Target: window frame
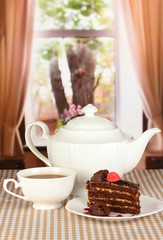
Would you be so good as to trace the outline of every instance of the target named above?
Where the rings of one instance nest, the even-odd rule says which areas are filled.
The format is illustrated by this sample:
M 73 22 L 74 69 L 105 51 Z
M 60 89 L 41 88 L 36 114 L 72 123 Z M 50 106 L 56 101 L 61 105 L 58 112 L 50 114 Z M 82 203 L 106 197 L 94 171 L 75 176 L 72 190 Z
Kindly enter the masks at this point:
M 115 29 L 93 30 L 95 29 L 87 30 L 71 30 L 61 29 L 59 30 L 35 30 L 34 33 L 34 38 L 54 38 L 52 37 L 58 38 L 56 37 L 61 38 L 68 37 L 70 38 L 81 37 L 114 37 L 116 36 Z

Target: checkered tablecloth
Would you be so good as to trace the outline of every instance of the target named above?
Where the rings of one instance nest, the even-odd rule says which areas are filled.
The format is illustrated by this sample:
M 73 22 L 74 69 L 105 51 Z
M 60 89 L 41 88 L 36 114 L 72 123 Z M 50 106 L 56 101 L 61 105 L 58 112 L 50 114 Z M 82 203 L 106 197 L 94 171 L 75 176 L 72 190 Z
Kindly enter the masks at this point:
M 77 239 L 85 240 L 98 239 L 113 239 L 118 240 L 123 239 L 147 239 L 158 240 L 163 238 L 163 211 L 159 212 L 159 213 L 144 217 L 127 221 L 102 221 L 95 219 L 87 218 L 68 212 L 64 207 L 66 203 L 71 197 L 64 202 L 64 205 L 61 209 L 44 211 L 42 210 L 36 210 L 32 208 L 32 203 L 17 198 L 7 193 L 3 189 L 3 180 L 6 178 L 16 178 L 17 170 L 0 170 L 0 240 L 31 240 L 62 239 L 66 240 Z M 163 199 L 163 170 L 135 170 L 125 175 L 124 179 L 134 182 L 140 183 L 140 190 L 142 194 L 160 199 Z M 14 190 L 13 184 L 9 183 L 9 189 Z M 18 193 L 21 193 L 19 188 Z

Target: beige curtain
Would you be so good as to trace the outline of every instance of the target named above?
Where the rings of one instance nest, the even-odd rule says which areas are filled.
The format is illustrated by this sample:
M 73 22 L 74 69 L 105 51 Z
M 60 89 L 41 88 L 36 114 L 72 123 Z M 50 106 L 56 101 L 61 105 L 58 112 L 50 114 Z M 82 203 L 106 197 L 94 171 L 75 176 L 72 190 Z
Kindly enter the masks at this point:
M 28 80 L 30 60 L 31 54 L 31 48 L 33 29 L 34 7 L 35 0 L 0 0 L 0 157 L 6 156 L 10 156 L 21 155 L 23 152 L 22 144 L 19 135 L 18 128 L 22 119 L 27 85 Z
M 148 128 L 157 127 L 161 129 L 162 131 L 161 133 L 155 135 L 151 140 L 148 146 L 148 150 L 151 152 L 163 152 L 163 2 L 162 0 L 122 0 L 118 1 L 120 9 L 122 10 L 124 17 L 130 46 L 136 69 L 138 75 L 139 88 L 145 114 L 148 119 Z

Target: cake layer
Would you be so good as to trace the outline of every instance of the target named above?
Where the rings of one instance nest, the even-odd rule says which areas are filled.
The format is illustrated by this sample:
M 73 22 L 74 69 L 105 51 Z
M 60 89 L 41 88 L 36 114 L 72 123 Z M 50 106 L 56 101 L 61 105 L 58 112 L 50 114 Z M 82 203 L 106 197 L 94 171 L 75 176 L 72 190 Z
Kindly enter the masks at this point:
M 109 204 L 114 205 L 114 204 L 124 206 L 131 206 L 136 207 L 138 206 L 140 202 L 138 200 L 137 202 L 133 201 L 129 201 L 125 199 L 111 198 L 106 199 L 100 198 L 90 198 L 88 201 L 88 206 L 89 206 L 96 201 L 100 200 L 101 201 L 105 203 L 105 204 Z
M 95 191 L 95 193 L 98 189 L 96 188 L 105 189 L 111 189 L 121 191 L 128 192 L 132 194 L 133 194 L 137 193 L 138 189 L 137 190 L 138 185 L 136 183 L 136 186 L 131 188 L 128 186 L 124 185 L 120 185 L 113 183 L 107 182 L 103 182 L 99 183 L 87 181 L 86 186 L 87 189 L 91 189 L 91 191 Z
M 139 214 L 140 212 L 140 207 L 138 208 L 132 208 L 126 207 L 128 208 L 123 208 L 120 206 L 117 207 L 115 206 L 108 205 L 106 206 L 110 208 L 112 212 L 125 213 L 135 214 Z
M 127 205 L 129 204 L 122 204 L 118 202 L 114 201 L 116 202 L 109 203 L 105 203 L 105 201 L 101 201 L 106 204 L 105 205 L 111 209 L 111 211 L 115 212 L 124 213 L 139 214 L 140 212 L 140 205 L 138 204 L 130 204 L 130 206 Z M 99 199 L 97 200 L 96 198 L 96 201 L 88 201 L 87 204 L 89 207 L 94 203 L 97 201 L 101 200 Z
M 90 190 L 88 190 L 88 198 L 94 197 L 96 198 L 100 197 L 101 199 L 101 197 L 106 198 L 122 198 L 122 199 L 124 198 L 128 200 L 132 200 L 137 201 L 139 198 L 140 193 L 138 192 L 134 195 L 131 194 L 127 192 L 122 192 L 117 190 L 117 191 L 105 189 L 101 190 L 92 191 L 92 189 Z

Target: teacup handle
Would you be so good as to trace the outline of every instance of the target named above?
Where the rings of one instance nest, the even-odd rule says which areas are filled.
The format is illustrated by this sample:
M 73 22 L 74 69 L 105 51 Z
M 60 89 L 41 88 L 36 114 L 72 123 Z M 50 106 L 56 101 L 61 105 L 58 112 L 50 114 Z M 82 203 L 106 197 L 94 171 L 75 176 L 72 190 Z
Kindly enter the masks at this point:
M 39 121 L 32 123 L 28 124 L 25 134 L 25 137 L 27 145 L 32 152 L 40 159 L 46 164 L 49 166 L 52 166 L 48 158 L 46 157 L 37 150 L 32 141 L 31 136 L 31 130 L 33 126 L 40 126 L 42 128 L 43 132 L 43 134 L 41 138 L 47 140 L 49 136 L 49 130 L 46 124 L 40 121 Z
M 9 182 L 13 182 L 15 184 L 15 188 L 21 187 L 20 186 L 20 185 L 16 180 L 12 179 L 5 179 L 3 183 L 3 187 L 6 192 L 12 195 L 22 199 L 25 200 L 27 200 L 25 197 L 14 193 L 12 191 L 8 190 L 7 185 Z

